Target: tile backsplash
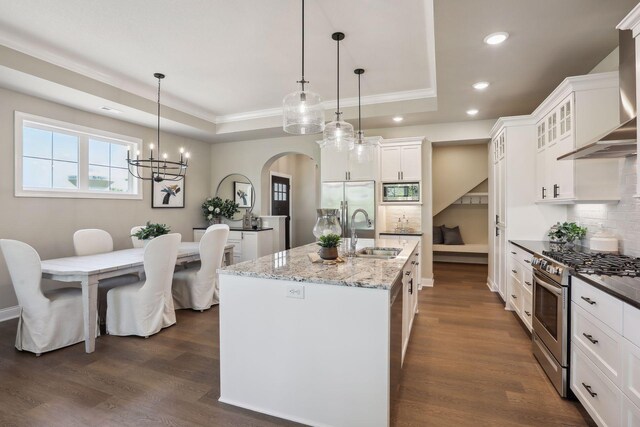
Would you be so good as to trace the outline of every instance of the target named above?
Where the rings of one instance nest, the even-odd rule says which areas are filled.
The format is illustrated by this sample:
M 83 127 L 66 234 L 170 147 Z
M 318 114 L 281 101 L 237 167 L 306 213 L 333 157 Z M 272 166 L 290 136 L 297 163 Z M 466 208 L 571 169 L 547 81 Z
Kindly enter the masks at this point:
M 401 205 L 397 206 L 391 205 L 384 205 L 385 213 L 385 217 L 384 230 L 379 231 L 393 231 L 396 227 L 398 219 L 404 217 L 409 220 L 409 227 L 415 230 L 421 230 L 421 205 Z
M 621 177 L 622 193 L 620 202 L 616 205 L 598 204 L 578 204 L 568 208 L 568 219 L 588 228 L 587 240 L 599 231 L 599 227 L 601 223 L 605 230 L 611 232 L 619 239 L 620 251 L 627 255 L 640 257 L 640 198 L 634 198 L 634 195 L 640 192 L 636 190 L 637 178 L 637 156 L 625 159 Z

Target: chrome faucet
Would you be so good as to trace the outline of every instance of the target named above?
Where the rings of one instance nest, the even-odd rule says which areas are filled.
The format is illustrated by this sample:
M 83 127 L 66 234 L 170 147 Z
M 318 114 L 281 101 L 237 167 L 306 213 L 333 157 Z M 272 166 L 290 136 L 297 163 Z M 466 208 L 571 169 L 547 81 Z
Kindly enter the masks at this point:
M 354 254 L 356 250 L 357 238 L 356 229 L 354 225 L 355 218 L 358 213 L 362 213 L 365 217 L 365 221 L 366 221 L 368 226 L 371 226 L 372 222 L 369 218 L 368 213 L 363 209 L 356 209 L 353 213 L 351 217 L 350 228 L 351 233 L 350 248 L 350 254 Z

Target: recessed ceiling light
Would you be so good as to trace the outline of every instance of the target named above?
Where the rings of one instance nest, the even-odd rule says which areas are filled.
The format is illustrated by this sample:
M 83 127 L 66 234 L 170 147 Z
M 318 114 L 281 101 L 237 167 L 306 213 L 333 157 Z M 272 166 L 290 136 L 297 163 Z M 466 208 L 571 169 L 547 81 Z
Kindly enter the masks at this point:
M 484 81 L 480 81 L 472 85 L 474 89 L 478 90 L 482 90 L 486 89 L 489 85 L 489 83 Z
M 479 111 L 476 109 L 470 109 L 466 111 L 467 114 L 471 116 L 475 116 Z
M 403 121 L 403 117 L 399 116 L 395 116 L 394 118 L 393 116 L 393 121 L 397 123 L 401 122 Z
M 510 35 L 506 32 L 497 32 L 489 35 L 484 38 L 484 41 L 486 44 L 493 45 L 499 44 L 505 41 L 509 36 Z
M 107 106 L 102 106 L 100 109 L 104 111 L 106 111 L 112 113 L 116 113 L 118 114 L 122 112 L 118 110 Z

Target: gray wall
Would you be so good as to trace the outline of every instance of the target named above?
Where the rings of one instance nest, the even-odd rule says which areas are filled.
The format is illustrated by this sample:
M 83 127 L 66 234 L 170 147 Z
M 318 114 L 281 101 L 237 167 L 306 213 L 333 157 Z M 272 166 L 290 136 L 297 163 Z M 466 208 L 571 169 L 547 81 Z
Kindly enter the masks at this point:
M 140 138 L 147 144 L 156 140 L 155 129 L 147 128 L 107 117 L 78 110 L 0 88 L 0 146 L 2 155 L 0 159 L 0 237 L 24 241 L 34 247 L 43 259 L 73 255 L 72 235 L 79 228 L 103 228 L 113 236 L 116 249 L 131 248 L 129 233 L 132 226 L 142 224 L 148 221 L 166 223 L 176 232 L 181 233 L 184 241 L 192 241 L 192 228 L 203 223 L 200 213 L 200 204 L 211 192 L 211 178 L 210 167 L 211 145 L 201 142 L 169 134 L 161 134 L 162 150 L 173 154 L 182 146 L 193 155 L 186 179 L 186 207 L 182 209 L 151 209 L 151 182 L 143 182 L 143 200 L 119 200 L 44 198 L 14 198 L 14 110 L 25 112 L 67 122 Z M 15 306 L 17 302 L 3 258 L 0 256 L 0 309 Z

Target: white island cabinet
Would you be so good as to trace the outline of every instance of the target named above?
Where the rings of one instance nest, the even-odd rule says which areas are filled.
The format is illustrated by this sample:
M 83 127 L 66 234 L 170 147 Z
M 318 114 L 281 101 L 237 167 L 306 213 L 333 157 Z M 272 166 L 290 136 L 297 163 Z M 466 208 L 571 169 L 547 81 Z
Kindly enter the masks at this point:
M 220 295 L 220 401 L 259 412 L 314 426 L 389 426 L 392 409 L 391 402 L 398 388 L 401 373 L 402 353 L 403 306 L 403 273 L 414 258 L 417 241 L 371 240 L 361 239 L 358 245 L 399 248 L 401 253 L 394 259 L 349 258 L 344 264 L 328 265 L 311 263 L 307 254 L 317 251 L 317 246 L 308 245 L 225 268 L 219 271 Z

